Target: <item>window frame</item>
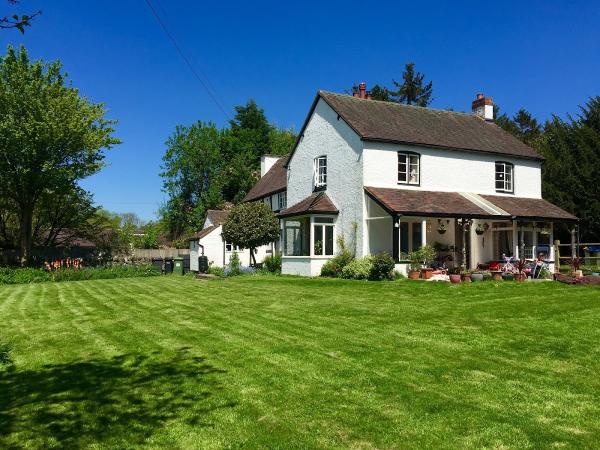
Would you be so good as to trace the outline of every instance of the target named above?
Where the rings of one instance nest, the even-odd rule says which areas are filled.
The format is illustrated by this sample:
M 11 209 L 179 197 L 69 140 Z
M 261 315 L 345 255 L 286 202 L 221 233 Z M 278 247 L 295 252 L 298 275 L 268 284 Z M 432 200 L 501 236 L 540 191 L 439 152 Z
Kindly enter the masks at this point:
M 514 172 L 514 164 L 510 162 L 506 161 L 495 161 L 494 167 L 495 169 L 494 174 L 494 184 L 496 192 L 503 193 L 514 194 L 514 187 L 515 183 Z M 510 189 L 506 189 L 507 183 L 507 168 L 510 168 Z M 503 182 L 504 186 L 503 188 L 498 188 L 498 182 Z M 498 171 L 498 165 L 503 165 L 503 172 Z M 502 173 L 502 180 L 498 180 L 498 174 Z
M 313 180 L 314 190 L 325 190 L 327 186 L 328 166 L 327 155 L 320 155 L 315 157 L 313 161 Z M 324 160 L 324 164 L 325 165 L 321 166 L 320 162 Z M 325 172 L 321 173 L 321 168 L 324 167 L 324 171 Z
M 311 256 L 320 258 L 325 257 L 333 257 L 335 253 L 335 220 L 333 217 L 325 216 L 313 216 L 311 222 Z M 317 228 L 321 229 L 321 253 L 316 253 L 315 248 L 316 244 Z M 330 252 L 327 251 L 328 245 L 328 232 L 331 234 L 331 248 Z
M 421 154 L 415 152 L 409 151 L 397 151 L 397 183 L 402 185 L 419 186 L 421 185 L 421 178 L 422 174 L 420 160 Z M 410 171 L 411 165 L 415 164 L 411 162 L 411 158 L 416 158 L 417 162 L 416 164 L 417 168 L 417 182 L 410 182 Z M 404 156 L 406 159 L 404 163 L 407 167 L 406 168 L 406 172 L 401 172 L 400 169 L 400 156 Z M 401 173 L 406 174 L 406 181 L 402 181 L 400 178 Z
M 283 191 L 278 193 L 278 210 L 281 211 L 287 208 L 287 192 L 285 191 Z M 283 202 L 282 200 L 283 198 Z

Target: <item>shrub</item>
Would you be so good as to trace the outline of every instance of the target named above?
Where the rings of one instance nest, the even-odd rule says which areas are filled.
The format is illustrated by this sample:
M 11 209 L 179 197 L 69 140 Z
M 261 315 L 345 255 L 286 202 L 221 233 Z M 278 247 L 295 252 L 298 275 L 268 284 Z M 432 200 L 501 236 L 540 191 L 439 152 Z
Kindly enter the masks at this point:
M 207 273 L 213 275 L 220 277 L 224 277 L 225 276 L 225 272 L 223 267 L 216 266 L 212 265 L 211 264 L 208 268 Z
M 329 260 L 322 266 L 321 271 L 321 277 L 340 277 L 344 268 L 351 262 L 354 260 L 353 255 L 347 250 L 343 250 L 333 258 Z
M 228 269 L 224 272 L 228 276 L 236 276 L 241 274 L 242 273 L 241 268 L 241 264 L 238 253 L 234 251 L 230 258 Z
M 369 279 L 373 266 L 372 257 L 367 257 L 360 259 L 355 259 L 350 262 L 342 269 L 341 273 L 341 277 L 346 279 L 350 279 L 363 280 Z
M 376 281 L 386 280 L 390 280 L 394 279 L 394 275 L 395 263 L 393 259 L 390 255 L 386 253 L 382 253 L 372 257 L 371 260 L 372 266 L 369 275 L 369 279 Z
M 275 255 L 273 256 L 268 256 L 264 259 L 263 264 L 264 268 L 269 272 L 276 273 L 281 273 L 282 263 L 282 259 L 281 255 Z
M 13 363 L 11 356 L 12 346 L 9 344 L 0 342 L 0 365 L 9 365 Z
M 0 284 L 24 284 L 53 281 L 54 282 L 88 280 L 154 276 L 160 275 L 160 271 L 151 265 L 127 266 L 113 265 L 115 266 L 104 266 L 93 268 L 65 268 L 50 272 L 42 269 L 28 268 L 0 268 Z

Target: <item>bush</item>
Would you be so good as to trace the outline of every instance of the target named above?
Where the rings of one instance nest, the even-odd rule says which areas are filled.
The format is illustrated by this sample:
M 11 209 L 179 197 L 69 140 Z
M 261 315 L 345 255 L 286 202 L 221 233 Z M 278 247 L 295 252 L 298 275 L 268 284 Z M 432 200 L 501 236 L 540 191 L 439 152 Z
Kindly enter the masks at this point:
M 238 253 L 234 251 L 230 258 L 228 269 L 224 272 L 228 276 L 236 276 L 241 274 L 242 273 L 241 268 L 241 264 Z
M 13 363 L 11 356 L 12 347 L 10 344 L 6 343 L 1 343 L 0 341 L 0 365 L 9 365 Z
M 390 255 L 386 253 L 382 253 L 372 257 L 371 260 L 372 265 L 369 276 L 370 280 L 378 281 L 385 280 L 394 280 L 394 275 L 395 263 L 393 259 Z
M 372 257 L 367 257 L 360 259 L 354 259 L 343 268 L 341 272 L 341 277 L 347 279 L 364 280 L 369 279 L 373 266 Z
M 220 277 L 224 277 L 225 275 L 225 271 L 223 267 L 216 266 L 212 265 L 211 264 L 208 268 L 208 269 L 207 273 L 213 275 Z
M 74 281 L 101 279 L 106 279 L 153 276 L 160 275 L 160 271 L 155 268 L 151 265 L 129 266 L 124 266 L 117 265 L 113 266 L 105 266 L 93 268 L 65 268 L 50 272 L 43 269 L 27 268 L 0 268 L 0 285 L 5 284 L 29 284 L 27 283 Z
M 351 262 L 355 259 L 350 252 L 346 250 L 342 250 L 340 253 L 333 258 L 329 260 L 322 266 L 321 271 L 321 277 L 341 277 L 343 269 Z
M 282 259 L 281 255 L 277 255 L 273 256 L 268 256 L 264 259 L 263 263 L 264 269 L 265 269 L 269 272 L 276 273 L 281 273 L 282 263 Z

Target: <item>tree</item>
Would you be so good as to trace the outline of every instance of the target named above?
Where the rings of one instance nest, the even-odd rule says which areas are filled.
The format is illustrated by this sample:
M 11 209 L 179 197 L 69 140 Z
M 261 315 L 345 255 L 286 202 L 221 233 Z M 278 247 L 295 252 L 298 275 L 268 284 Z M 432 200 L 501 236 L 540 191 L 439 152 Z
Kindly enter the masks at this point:
M 377 84 L 376 84 L 371 88 L 370 92 L 372 100 L 387 101 L 391 101 L 390 94 L 390 92 L 387 87 L 384 87 Z
M 42 197 L 67 188 L 76 189 L 78 181 L 97 172 L 103 167 L 104 149 L 119 143 L 118 139 L 112 137 L 114 121 L 105 119 L 105 105 L 91 103 L 68 84 L 59 61 L 48 64 L 41 61 L 31 62 L 24 47 L 17 52 L 10 46 L 5 57 L 0 58 L 0 198 L 13 200 L 19 226 L 19 241 L 21 264 L 29 264 L 31 260 L 34 212 Z
M 494 108 L 496 120 L 495 120 L 496 124 L 513 135 L 521 140 L 528 145 L 534 145 L 535 140 L 539 139 L 542 133 L 542 127 L 534 117 L 529 112 L 522 108 L 510 119 L 506 114 L 497 115 L 500 109 L 496 107 Z
M 37 16 L 41 14 L 41 11 L 36 11 L 36 12 L 20 16 L 16 14 L 9 16 L 0 17 L 0 29 L 18 29 L 23 35 L 25 31 L 25 27 L 31 26 L 31 20 Z M 17 0 L 8 0 L 8 4 L 15 5 L 20 2 Z
M 246 248 L 250 250 L 251 258 L 254 265 L 256 264 L 255 253 L 255 249 L 260 246 L 269 244 L 275 241 L 279 238 L 279 223 L 277 218 L 268 205 L 262 202 L 252 202 L 239 204 L 231 210 L 223 226 L 222 236 L 224 240 L 233 244 L 241 248 Z
M 432 82 L 426 83 L 424 81 L 425 75 L 415 71 L 414 69 L 415 63 L 406 63 L 405 70 L 402 75 L 403 80 L 401 83 L 395 80 L 391 80 L 398 90 L 394 91 L 391 91 L 392 100 L 400 103 L 404 103 L 408 105 L 414 105 L 424 107 L 428 106 L 432 100 Z

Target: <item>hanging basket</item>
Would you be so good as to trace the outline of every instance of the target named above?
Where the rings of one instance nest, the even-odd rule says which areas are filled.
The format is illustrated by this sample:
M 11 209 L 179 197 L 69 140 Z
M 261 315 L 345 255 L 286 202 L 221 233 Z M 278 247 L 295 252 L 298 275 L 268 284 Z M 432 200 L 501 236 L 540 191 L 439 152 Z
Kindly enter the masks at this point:
M 448 231 L 444 228 L 439 228 L 438 227 L 437 232 L 442 235 L 446 233 L 444 232 Z
M 481 235 L 484 234 L 485 231 L 480 229 L 476 229 L 475 231 L 477 235 Z

